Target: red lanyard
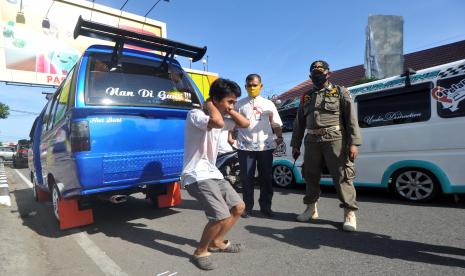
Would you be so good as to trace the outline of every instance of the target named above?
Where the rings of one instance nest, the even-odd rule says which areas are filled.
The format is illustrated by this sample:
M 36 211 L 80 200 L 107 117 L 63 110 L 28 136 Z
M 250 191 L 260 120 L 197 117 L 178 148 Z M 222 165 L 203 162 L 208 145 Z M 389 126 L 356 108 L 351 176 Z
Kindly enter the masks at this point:
M 253 99 L 252 102 L 252 109 L 253 115 L 251 116 L 254 116 L 256 121 L 260 121 L 261 119 L 261 114 L 263 113 L 263 109 L 260 107 L 255 106 L 255 99 Z

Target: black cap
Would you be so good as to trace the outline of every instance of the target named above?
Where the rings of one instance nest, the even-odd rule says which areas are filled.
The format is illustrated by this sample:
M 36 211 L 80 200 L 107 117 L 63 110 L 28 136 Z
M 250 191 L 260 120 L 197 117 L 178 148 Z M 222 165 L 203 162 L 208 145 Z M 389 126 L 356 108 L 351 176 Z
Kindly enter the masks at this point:
M 310 67 L 310 71 L 311 71 L 315 68 L 314 67 L 320 66 L 324 68 L 324 69 L 328 69 L 329 71 L 329 64 L 325 61 L 321 60 L 317 60 L 313 62 L 312 62 Z

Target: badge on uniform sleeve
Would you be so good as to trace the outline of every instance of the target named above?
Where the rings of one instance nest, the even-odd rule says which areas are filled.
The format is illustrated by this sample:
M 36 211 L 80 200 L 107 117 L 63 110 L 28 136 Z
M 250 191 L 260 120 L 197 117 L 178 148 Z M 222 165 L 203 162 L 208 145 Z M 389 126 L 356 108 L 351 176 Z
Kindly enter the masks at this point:
M 301 104 L 304 104 L 311 100 L 311 96 L 307 94 L 305 94 L 305 95 L 301 97 Z
M 352 99 L 352 97 L 349 91 L 347 90 L 348 89 L 344 90 L 344 95 L 350 97 L 348 98 Z

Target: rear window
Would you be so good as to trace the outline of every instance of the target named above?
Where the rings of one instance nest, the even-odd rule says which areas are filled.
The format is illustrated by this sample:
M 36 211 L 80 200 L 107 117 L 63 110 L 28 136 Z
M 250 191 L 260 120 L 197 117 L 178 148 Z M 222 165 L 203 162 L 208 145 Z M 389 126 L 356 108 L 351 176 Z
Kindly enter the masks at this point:
M 162 65 L 160 61 L 155 61 L 132 57 L 122 57 L 120 61 L 121 67 L 115 70 L 111 62 L 111 54 L 99 54 L 90 55 L 86 81 L 85 98 L 86 104 L 93 105 L 140 106 L 156 106 L 182 108 L 192 108 L 200 106 L 200 101 L 186 73 L 178 67 Z

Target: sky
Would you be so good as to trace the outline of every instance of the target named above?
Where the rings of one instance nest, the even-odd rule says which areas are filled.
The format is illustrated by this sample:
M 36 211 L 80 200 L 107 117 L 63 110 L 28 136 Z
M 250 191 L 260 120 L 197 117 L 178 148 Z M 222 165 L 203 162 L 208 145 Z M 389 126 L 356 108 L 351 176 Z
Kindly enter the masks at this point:
M 171 0 L 167 2 L 161 0 L 147 17 L 167 23 L 167 38 L 199 46 L 207 46 L 208 70 L 217 73 L 222 77 L 236 81 L 242 88 L 247 74 L 256 73 L 261 75 L 264 86 L 262 94 L 267 96 L 282 93 L 308 79 L 308 69 L 311 62 L 317 59 L 325 59 L 330 65 L 332 71 L 364 63 L 365 33 L 369 15 L 395 15 L 402 16 L 404 20 L 404 54 L 434 47 L 458 41 L 465 40 L 465 1 L 461 0 L 372 0 L 348 1 L 344 0 L 322 1 L 296 0 L 279 1 L 269 0 Z M 0 101 L 9 105 L 11 109 L 38 113 L 45 104 L 45 98 L 40 93 L 51 89 L 10 86 L 0 83 Z M 27 137 L 35 115 L 12 112 L 7 120 L 0 120 L 0 141 L 14 141 Z M 159 0 L 129 0 L 123 10 L 143 16 Z M 127 0 L 95 0 L 95 3 L 119 9 Z M 177 58 L 184 67 L 189 67 L 189 61 L 183 57 Z M 203 63 L 197 62 L 192 65 L 193 69 L 203 70 Z

